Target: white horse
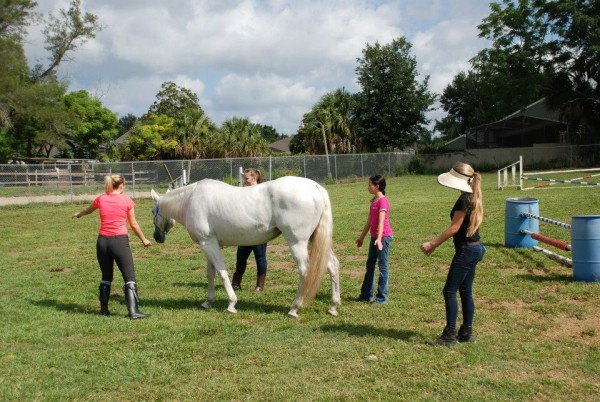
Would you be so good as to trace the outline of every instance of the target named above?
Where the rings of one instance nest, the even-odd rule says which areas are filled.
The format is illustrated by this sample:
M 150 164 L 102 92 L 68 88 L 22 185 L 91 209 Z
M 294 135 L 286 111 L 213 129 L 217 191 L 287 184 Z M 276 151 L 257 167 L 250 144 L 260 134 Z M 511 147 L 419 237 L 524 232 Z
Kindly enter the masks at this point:
M 283 177 L 276 180 L 245 187 L 235 187 L 219 181 L 207 179 L 169 192 L 162 196 L 151 190 L 155 204 L 153 211 L 155 228 L 154 237 L 158 243 L 164 243 L 168 231 L 176 221 L 185 226 L 192 239 L 202 247 L 207 257 L 208 297 L 201 307 L 210 308 L 215 299 L 215 272 L 219 272 L 229 299 L 228 312 L 235 313 L 236 296 L 231 284 L 220 248 L 224 246 L 255 245 L 267 242 L 282 234 L 288 243 L 291 253 L 297 265 L 301 281 L 292 307 L 288 314 L 297 318 L 299 308 L 312 299 L 318 290 L 327 268 L 332 282 L 332 305 L 327 313 L 337 316 L 337 307 L 340 303 L 339 278 L 339 263 L 332 248 L 333 217 L 328 192 L 313 180 L 297 177 Z

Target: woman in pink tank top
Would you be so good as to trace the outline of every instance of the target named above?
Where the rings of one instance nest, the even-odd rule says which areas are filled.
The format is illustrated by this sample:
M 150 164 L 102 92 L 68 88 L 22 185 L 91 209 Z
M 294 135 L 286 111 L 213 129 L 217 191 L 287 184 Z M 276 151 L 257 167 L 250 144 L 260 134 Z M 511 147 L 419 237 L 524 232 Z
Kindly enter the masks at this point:
M 361 247 L 365 237 L 370 232 L 370 237 L 366 269 L 358 301 L 362 301 L 371 302 L 375 305 L 387 305 L 388 274 L 388 255 L 393 233 L 389 223 L 390 203 L 385 195 L 386 181 L 382 176 L 378 175 L 369 178 L 368 187 L 369 193 L 373 195 L 371 202 L 369 215 L 360 236 L 356 241 L 357 247 Z M 375 300 L 372 300 L 374 289 L 375 272 L 376 262 L 379 268 L 379 275 Z
M 147 248 L 152 243 L 145 237 L 135 217 L 134 208 L 135 204 L 131 198 L 123 194 L 125 181 L 121 175 L 112 174 L 105 177 L 105 193 L 95 198 L 91 205 L 79 212 L 73 214 L 73 219 L 89 214 L 98 209 L 101 223 L 96 247 L 98 261 L 102 275 L 102 279 L 99 287 L 100 315 L 110 315 L 108 305 L 114 270 L 115 261 L 124 279 L 124 289 L 125 297 L 130 319 L 146 318 L 148 315 L 139 311 L 137 289 L 133 259 L 129 244 L 127 221 L 133 231 Z

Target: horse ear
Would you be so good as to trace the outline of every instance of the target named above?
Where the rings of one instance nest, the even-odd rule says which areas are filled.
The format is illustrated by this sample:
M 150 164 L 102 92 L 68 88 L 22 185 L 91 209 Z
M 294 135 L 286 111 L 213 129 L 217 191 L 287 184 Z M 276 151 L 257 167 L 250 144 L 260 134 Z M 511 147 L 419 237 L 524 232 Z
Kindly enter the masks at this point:
M 159 197 L 159 195 L 153 190 L 155 189 L 151 189 L 151 195 L 154 201 L 158 201 Z

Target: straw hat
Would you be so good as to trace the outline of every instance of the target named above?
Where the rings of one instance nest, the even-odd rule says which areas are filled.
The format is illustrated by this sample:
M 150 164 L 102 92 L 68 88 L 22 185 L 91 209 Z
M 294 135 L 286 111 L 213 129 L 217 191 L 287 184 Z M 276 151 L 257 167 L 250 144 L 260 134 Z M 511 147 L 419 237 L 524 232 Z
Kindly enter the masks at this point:
M 449 169 L 451 170 L 438 176 L 438 183 L 444 186 L 462 191 L 462 192 L 471 193 L 473 192 L 470 183 L 473 176 L 469 176 L 459 173 L 453 169 Z

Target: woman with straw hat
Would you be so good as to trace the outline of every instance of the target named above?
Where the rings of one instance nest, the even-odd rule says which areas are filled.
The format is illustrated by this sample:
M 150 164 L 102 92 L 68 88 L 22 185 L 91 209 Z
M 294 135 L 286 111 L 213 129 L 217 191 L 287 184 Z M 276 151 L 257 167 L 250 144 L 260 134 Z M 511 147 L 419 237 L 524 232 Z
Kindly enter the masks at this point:
M 453 238 L 455 253 L 450 266 L 443 291 L 446 313 L 446 325 L 440 337 L 435 340 L 427 342 L 431 345 L 454 346 L 458 342 L 473 342 L 472 328 L 475 307 L 473 297 L 472 289 L 477 263 L 481 261 L 485 252 L 485 248 L 480 240 L 479 229 L 483 219 L 483 207 L 481 187 L 481 176 L 468 164 L 459 162 L 455 164 L 449 172 L 441 174 L 438 178 L 439 184 L 462 192 L 450 212 L 451 225 L 432 240 L 421 245 L 421 249 L 425 255 L 429 255 L 440 245 L 451 237 Z M 456 323 L 458 316 L 458 301 L 456 295 L 457 291 L 460 295 L 463 317 L 463 323 L 456 334 Z

